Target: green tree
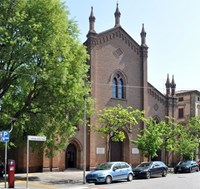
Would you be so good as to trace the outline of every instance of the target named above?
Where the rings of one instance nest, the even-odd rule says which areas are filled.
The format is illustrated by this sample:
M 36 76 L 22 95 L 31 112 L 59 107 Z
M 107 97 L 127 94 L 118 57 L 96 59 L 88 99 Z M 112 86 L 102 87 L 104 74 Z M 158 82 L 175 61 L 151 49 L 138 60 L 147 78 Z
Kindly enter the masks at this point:
M 198 145 L 196 138 L 189 133 L 191 132 L 187 131 L 189 130 L 184 128 L 180 134 L 176 139 L 174 142 L 175 143 L 175 147 L 174 151 L 177 152 L 175 153 L 180 155 L 184 158 L 182 159 L 194 159 L 195 155 L 196 149 Z
M 189 121 L 189 125 L 188 123 L 190 133 L 192 133 L 190 134 L 196 138 L 197 145 L 196 152 L 197 157 L 195 158 L 197 159 L 199 158 L 197 154 L 199 154 L 200 138 L 200 116 L 194 116 L 196 117 L 192 117 Z
M 168 152 L 175 152 L 175 153 L 180 155 L 185 159 L 192 159 L 194 158 L 195 150 L 197 146 L 197 141 L 195 136 L 193 134 L 192 136 L 192 131 L 191 127 L 185 126 L 185 124 L 181 123 L 176 123 L 172 118 L 168 118 L 168 123 L 165 124 L 164 128 L 164 132 L 165 148 Z
M 64 4 L 59 0 L 1 0 L 0 5 L 1 14 L 0 15 L 0 110 L 0 124 L 2 130 L 7 130 L 11 123 L 9 118 L 16 118 L 11 124 L 15 124 L 11 136 L 11 141 L 16 144 L 25 139 L 27 135 L 43 135 L 47 136 L 47 141 L 45 144 L 48 148 L 57 150 L 67 144 L 68 139 L 74 135 L 77 125 L 81 120 L 83 116 L 83 106 L 84 96 L 89 93 L 89 85 L 84 82 L 87 78 L 88 67 L 85 63 L 88 57 L 85 48 L 78 39 L 79 32 L 77 26 L 73 20 L 68 19 L 69 12 Z
M 132 142 L 137 145 L 138 149 L 140 149 L 144 156 L 145 156 L 150 160 L 155 157 L 157 156 L 157 152 L 160 148 L 163 143 L 163 127 L 152 118 L 148 118 L 150 119 L 144 119 L 145 125 L 146 125 L 144 129 L 142 130 L 140 130 L 140 134 L 138 134 L 138 136 L 137 140 L 133 140 Z
M 143 112 L 139 110 L 135 110 L 131 107 L 124 108 L 120 105 L 118 104 L 117 106 L 113 107 L 106 108 L 101 111 L 99 113 L 97 121 L 99 124 L 96 128 L 97 132 L 101 133 L 106 138 L 108 138 L 108 161 L 110 161 L 111 143 L 111 141 L 122 141 L 125 139 L 125 135 L 123 131 L 125 129 L 131 130 L 134 125 L 138 124 L 138 121 L 142 119 L 143 115 Z
M 162 121 L 158 124 L 161 126 L 162 126 L 163 130 L 162 136 L 163 140 L 163 145 L 162 143 L 161 149 L 165 149 L 165 161 L 168 165 L 168 160 L 170 155 L 175 151 L 176 146 L 174 140 L 175 142 L 182 131 L 183 130 L 183 126 L 179 123 L 176 123 L 173 118 L 169 117 L 167 117 L 167 123 L 166 121 Z
M 200 142 L 200 116 L 194 116 L 196 117 L 192 117 L 189 121 L 188 125 L 190 133 L 198 139 L 196 140 L 199 140 Z

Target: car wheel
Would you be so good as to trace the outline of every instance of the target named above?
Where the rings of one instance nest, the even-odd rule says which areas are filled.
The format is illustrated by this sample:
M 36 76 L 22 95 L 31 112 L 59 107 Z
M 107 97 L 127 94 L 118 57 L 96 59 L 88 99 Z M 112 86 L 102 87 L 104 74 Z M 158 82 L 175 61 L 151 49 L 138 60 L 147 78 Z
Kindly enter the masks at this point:
M 105 179 L 105 183 L 108 184 L 109 184 L 113 181 L 112 180 L 111 176 L 107 176 Z
M 127 181 L 132 181 L 133 179 L 133 174 L 130 173 L 127 178 Z
M 148 172 L 146 172 L 146 179 L 150 179 L 151 178 L 151 174 L 148 170 Z
M 162 177 L 166 177 L 167 176 L 167 172 L 168 171 L 164 170 L 162 172 Z

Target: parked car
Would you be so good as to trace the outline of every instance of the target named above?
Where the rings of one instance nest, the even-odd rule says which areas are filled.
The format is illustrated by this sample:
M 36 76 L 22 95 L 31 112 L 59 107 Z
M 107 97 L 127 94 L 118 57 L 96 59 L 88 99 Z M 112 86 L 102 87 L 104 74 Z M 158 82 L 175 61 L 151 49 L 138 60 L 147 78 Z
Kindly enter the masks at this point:
M 197 171 L 198 173 L 199 169 L 199 166 L 196 161 L 190 160 L 186 160 L 184 161 L 180 161 L 174 168 L 174 173 L 184 173 L 188 172 L 189 173 Z
M 114 181 L 123 180 L 132 181 L 133 179 L 133 175 L 132 168 L 128 163 L 124 162 L 107 162 L 97 166 L 95 170 L 90 172 L 86 175 L 86 182 L 91 183 L 105 183 L 109 184 Z
M 166 177 L 167 175 L 168 167 L 165 165 L 166 164 L 160 161 L 153 161 L 151 162 L 144 162 L 138 165 L 137 167 L 133 168 L 133 172 L 135 177 L 140 177 L 149 179 L 154 176 L 159 176 Z

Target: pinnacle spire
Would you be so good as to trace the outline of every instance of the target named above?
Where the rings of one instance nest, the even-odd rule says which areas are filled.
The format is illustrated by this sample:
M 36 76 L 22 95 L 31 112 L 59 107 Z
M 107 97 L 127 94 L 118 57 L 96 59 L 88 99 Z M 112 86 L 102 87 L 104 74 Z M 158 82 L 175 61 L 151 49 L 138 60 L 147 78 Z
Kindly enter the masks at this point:
M 170 94 L 170 90 L 171 84 L 169 78 L 169 74 L 167 74 L 167 79 L 165 84 L 166 88 L 166 95 L 169 96 Z
M 113 27 L 117 27 L 120 26 L 120 18 L 121 14 L 118 7 L 118 2 L 117 5 L 115 13 L 114 12 L 115 18 L 115 26 Z
M 141 45 L 143 46 L 147 46 L 146 43 L 146 32 L 144 28 L 144 24 L 142 24 L 142 30 L 140 34 L 141 36 Z
M 171 95 L 174 96 L 175 95 L 175 91 L 176 85 L 174 79 L 174 75 L 172 75 L 171 89 Z
M 87 33 L 96 33 L 95 28 L 94 30 L 95 17 L 93 11 L 93 7 L 91 7 L 91 11 L 89 19 L 90 26 L 89 27 L 89 32 Z

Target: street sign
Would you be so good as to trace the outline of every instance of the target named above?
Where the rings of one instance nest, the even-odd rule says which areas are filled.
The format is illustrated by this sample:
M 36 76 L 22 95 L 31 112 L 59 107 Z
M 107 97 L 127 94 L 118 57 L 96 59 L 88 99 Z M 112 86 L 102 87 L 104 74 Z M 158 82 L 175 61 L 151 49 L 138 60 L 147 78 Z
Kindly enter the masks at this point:
M 46 141 L 46 136 L 34 136 L 28 135 L 28 140 L 31 141 Z
M 1 131 L 0 134 L 0 141 L 3 142 L 9 142 L 10 134 L 10 132 L 8 131 Z

